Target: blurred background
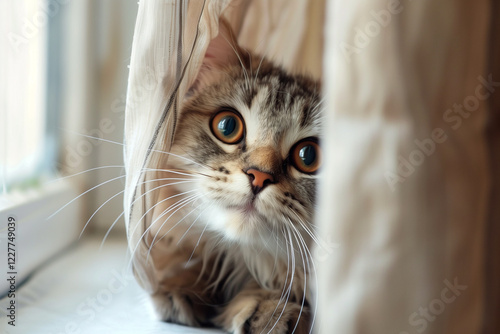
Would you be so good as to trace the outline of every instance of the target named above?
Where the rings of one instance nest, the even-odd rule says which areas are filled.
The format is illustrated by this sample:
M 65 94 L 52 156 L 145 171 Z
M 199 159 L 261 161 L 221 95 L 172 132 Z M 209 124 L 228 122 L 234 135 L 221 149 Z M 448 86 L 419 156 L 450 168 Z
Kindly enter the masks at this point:
M 106 231 L 122 212 L 123 168 L 122 148 L 124 114 L 129 60 L 137 8 L 137 2 L 114 0 L 88 0 L 82 1 L 60 0 L 32 0 L 28 1 L 1 1 L 0 14 L 2 42 L 0 56 L 1 75 L 0 104 L 0 180 L 2 197 L 0 206 L 4 208 L 24 203 L 28 198 L 43 197 L 45 187 L 53 185 L 55 179 L 80 173 L 65 179 L 63 187 L 75 188 L 73 193 L 81 194 L 97 185 L 102 184 L 69 205 L 57 215 L 68 216 L 73 208 L 78 216 L 70 221 L 81 228 L 94 212 L 104 203 L 109 200 L 93 217 L 85 233 Z M 123 219 L 116 224 L 116 230 L 124 232 Z
M 124 170 L 123 163 L 123 130 L 127 83 L 132 41 L 138 6 L 136 1 L 104 0 L 31 0 L 27 1 L 0 1 L 0 10 L 0 151 L 0 257 L 7 258 L 7 222 L 10 216 L 17 220 L 15 244 L 18 258 L 18 282 L 24 281 L 56 255 L 69 252 L 80 238 L 102 241 L 114 225 L 110 236 L 117 236 L 122 245 L 117 253 L 126 256 L 126 242 L 123 209 Z M 0 296 L 5 294 L 8 288 L 7 282 L 1 282 Z
M 498 94 L 485 101 L 459 129 L 451 131 L 444 118 L 450 107 L 474 97 L 479 83 L 490 77 L 489 90 L 498 87 L 499 18 L 500 6 L 496 2 L 406 1 L 407 8 L 391 15 L 386 12 L 401 1 L 330 1 L 325 13 L 327 48 L 309 63 L 318 66 L 325 59 L 325 96 L 331 97 L 329 113 L 344 122 L 328 123 L 329 163 L 342 163 L 325 179 L 319 223 L 321 234 L 342 245 L 319 266 L 320 309 L 328 332 L 353 333 L 369 327 L 371 333 L 390 333 L 415 326 L 407 318 L 442 296 L 443 282 L 467 283 L 467 290 L 432 326 L 428 333 L 475 333 L 498 333 L 500 296 L 498 248 L 500 181 Z M 20 301 L 32 306 L 25 319 L 32 317 L 32 326 L 25 334 L 46 325 L 47 332 L 59 332 L 80 315 L 76 311 L 89 297 L 102 296 L 108 283 L 117 281 L 109 269 L 126 255 L 125 229 L 122 215 L 124 182 L 123 147 L 124 115 L 132 40 L 138 7 L 136 1 L 111 0 L 1 0 L 0 5 L 0 217 L 0 261 L 5 264 L 8 217 L 16 221 L 16 249 L 19 253 L 18 282 L 26 282 Z M 145 317 L 138 286 L 123 299 L 119 293 L 112 295 L 117 313 L 106 313 L 112 307 L 106 307 L 97 322 L 93 318 L 84 323 L 103 328 L 109 334 L 110 319 L 134 333 L 145 332 Z M 444 127 L 449 139 L 410 177 L 405 176 L 393 190 L 384 175 L 400 170 L 399 158 L 417 154 L 426 159 L 415 143 Z M 253 22 L 262 30 L 249 25 L 246 36 L 255 43 L 264 35 L 269 45 L 292 60 L 303 60 L 312 49 L 296 42 L 297 59 L 280 47 L 294 44 L 279 34 L 271 35 L 258 21 L 269 8 L 256 6 Z M 48 270 L 25 278 L 52 256 L 91 233 L 97 238 L 85 249 Z M 112 225 L 121 243 L 110 256 L 96 251 Z M 270 27 L 289 12 L 279 10 L 268 20 Z M 126 320 L 135 314 L 138 328 L 133 330 Z M 370 38 L 358 27 L 376 27 Z M 8 282 L 0 281 L 0 296 L 5 296 Z M 298 27 L 298 20 L 288 15 L 289 28 Z M 253 1 L 266 6 L 272 1 Z M 163 5 L 188 2 L 165 1 Z M 99 333 L 94 327 L 84 333 Z M 295 11 L 300 19 L 305 11 Z M 139 44 L 149 46 L 154 39 Z M 379 23 L 384 12 L 386 22 Z

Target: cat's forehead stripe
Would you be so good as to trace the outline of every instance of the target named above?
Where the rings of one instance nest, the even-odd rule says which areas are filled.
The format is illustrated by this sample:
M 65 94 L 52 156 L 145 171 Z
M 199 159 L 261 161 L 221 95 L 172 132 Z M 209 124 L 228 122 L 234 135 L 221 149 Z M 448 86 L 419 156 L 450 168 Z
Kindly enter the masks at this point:
M 268 93 L 268 87 L 263 86 L 260 90 L 256 90 L 253 98 L 249 106 L 248 111 L 243 111 L 243 115 L 247 126 L 247 143 L 253 143 L 268 136 L 269 132 L 267 121 L 267 114 L 262 107 L 263 105 L 263 100 L 267 97 Z
M 255 97 L 257 93 L 257 89 L 255 87 L 251 86 L 252 87 L 247 87 L 243 88 L 243 96 L 245 104 L 250 108 Z
M 282 116 L 283 114 L 295 116 L 297 120 L 300 120 L 300 126 L 303 127 L 310 125 L 312 121 L 311 117 L 313 109 L 313 104 L 317 103 L 317 98 L 316 94 L 311 96 L 310 87 L 304 87 L 306 83 L 292 80 L 286 75 L 273 75 L 268 80 L 270 87 L 268 97 L 265 102 L 266 107 Z

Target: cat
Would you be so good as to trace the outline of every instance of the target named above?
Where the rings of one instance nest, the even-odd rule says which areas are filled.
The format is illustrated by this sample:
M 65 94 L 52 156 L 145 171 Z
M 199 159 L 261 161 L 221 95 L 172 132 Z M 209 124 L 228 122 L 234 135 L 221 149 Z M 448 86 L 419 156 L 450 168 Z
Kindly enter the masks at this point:
M 218 36 L 210 42 L 198 75 L 186 96 L 179 114 L 171 152 L 157 176 L 165 180 L 154 208 L 154 217 L 148 228 L 147 241 L 159 288 L 150 298 L 155 311 L 160 320 L 192 326 L 214 326 L 233 333 L 309 333 L 314 321 L 312 284 L 314 269 L 310 248 L 315 237 L 313 224 L 316 199 L 316 187 L 322 160 L 320 141 L 322 130 L 321 100 L 319 83 L 305 76 L 290 74 L 264 57 L 252 54 L 238 44 L 228 23 L 221 20 Z

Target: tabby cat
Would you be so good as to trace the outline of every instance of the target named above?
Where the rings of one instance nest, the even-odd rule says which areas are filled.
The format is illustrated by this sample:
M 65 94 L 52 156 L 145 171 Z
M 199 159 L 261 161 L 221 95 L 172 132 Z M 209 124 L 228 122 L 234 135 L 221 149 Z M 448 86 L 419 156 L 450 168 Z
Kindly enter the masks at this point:
M 161 320 L 192 326 L 215 326 L 232 333 L 308 333 L 314 321 L 314 311 L 312 287 L 314 268 L 310 251 L 313 240 L 316 185 L 321 161 L 319 141 L 322 131 L 321 100 L 317 82 L 300 75 L 292 75 L 262 57 L 251 54 L 238 45 L 228 24 L 222 21 L 217 37 L 210 42 L 199 74 L 189 91 L 181 108 L 171 151 L 159 177 L 165 179 L 148 231 L 148 241 L 159 288 L 151 297 L 156 314 Z

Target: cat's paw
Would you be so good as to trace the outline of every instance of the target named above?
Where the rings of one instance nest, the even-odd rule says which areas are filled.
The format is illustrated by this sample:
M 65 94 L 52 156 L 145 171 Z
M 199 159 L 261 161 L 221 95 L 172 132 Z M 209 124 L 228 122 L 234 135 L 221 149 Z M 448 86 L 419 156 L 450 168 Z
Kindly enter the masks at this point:
M 241 333 L 277 333 L 282 334 L 291 333 L 304 334 L 309 332 L 309 312 L 308 307 L 293 302 L 289 302 L 285 305 L 284 301 L 279 302 L 279 300 L 266 300 L 260 302 L 252 315 L 244 323 Z
M 188 295 L 176 292 L 166 292 L 168 293 L 159 294 L 152 296 L 151 299 L 154 311 L 158 319 L 162 321 L 175 323 L 185 325 L 198 327 L 201 325 L 199 320 L 196 315 L 197 315 L 192 298 Z
M 234 334 L 272 333 L 281 334 L 293 333 L 300 334 L 304 334 L 309 333 L 309 326 L 310 314 L 308 307 L 291 301 L 285 304 L 285 301 L 277 299 L 270 299 L 258 300 L 249 296 L 232 302 L 218 318 L 224 329 Z

